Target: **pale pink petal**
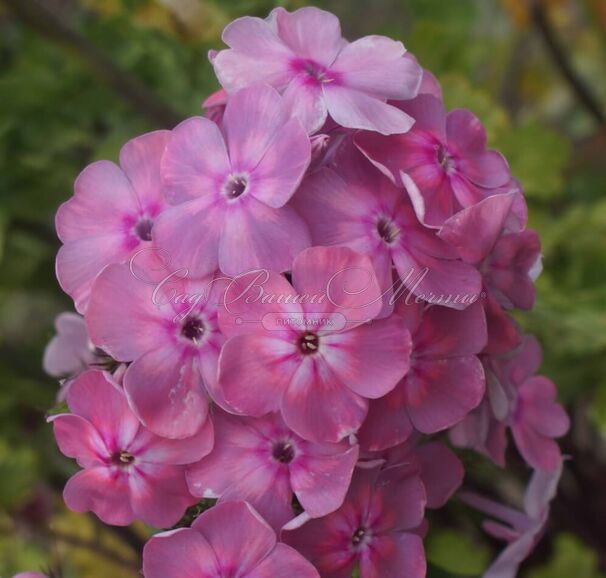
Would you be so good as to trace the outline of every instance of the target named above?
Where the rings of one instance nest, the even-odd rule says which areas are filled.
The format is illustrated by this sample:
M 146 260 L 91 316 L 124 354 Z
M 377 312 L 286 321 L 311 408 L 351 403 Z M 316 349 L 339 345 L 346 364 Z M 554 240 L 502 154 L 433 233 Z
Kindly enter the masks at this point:
M 222 126 L 229 153 L 230 166 L 232 172 L 247 171 L 252 171 L 262 159 L 270 144 L 275 138 L 277 132 L 282 130 L 287 119 L 282 106 L 282 100 L 278 92 L 269 85 L 260 85 L 239 90 L 230 96 L 224 113 Z
M 292 208 L 287 206 L 277 209 L 271 208 L 249 196 L 244 203 L 235 203 L 229 208 L 219 246 L 219 266 L 224 273 L 234 276 L 239 275 L 253 269 L 266 268 L 278 272 L 291 270 L 294 257 L 301 251 L 310 245 L 309 231 L 303 220 Z M 210 248 L 202 244 L 201 251 L 208 253 Z
M 186 509 L 197 501 L 188 491 L 185 479 L 184 469 L 180 467 L 144 463 L 135 465 L 135 471 L 128 476 L 131 504 L 136 517 L 144 522 L 157 528 L 166 528 L 175 525 L 184 514 Z
M 82 417 L 94 426 L 108 448 L 112 450 L 127 448 L 139 430 L 139 422 L 129 406 L 122 390 L 110 380 L 106 373 L 96 370 L 91 370 L 82 374 L 71 383 L 67 396 L 67 403 L 72 413 Z
M 208 455 L 213 448 L 214 442 L 214 429 L 212 419 L 207 419 L 204 424 L 193 436 L 182 439 L 170 439 L 157 436 L 146 429 L 141 430 L 128 449 L 141 461 L 152 464 L 165 464 L 176 465 L 191 464 Z
M 251 334 L 237 336 L 228 340 L 224 346 L 219 359 L 219 388 L 230 410 L 243 414 L 257 416 L 279 409 L 281 399 L 298 365 L 295 356 L 295 349 L 293 344 L 277 337 Z
M 223 228 L 224 214 L 217 203 L 213 201 L 212 197 L 208 196 L 181 204 L 164 211 L 157 220 L 154 226 L 154 238 L 156 245 L 167 257 L 173 271 L 182 270 L 191 277 L 202 277 L 212 273 L 218 268 L 218 252 L 220 235 Z M 173 233 L 179 231 L 178 236 Z
M 294 287 L 300 294 L 325 295 L 323 302 L 303 304 L 306 312 L 338 313 L 344 316 L 350 328 L 377 316 L 382 308 L 381 291 L 370 258 L 345 247 L 312 247 L 299 254 L 294 261 L 292 273 Z
M 373 538 L 371 547 L 364 552 L 360 560 L 360 570 L 362 578 L 424 578 L 426 574 L 426 560 L 422 541 L 420 537 L 413 534 L 405 533 L 401 534 L 392 534 Z
M 53 425 L 53 430 L 56 442 L 61 452 L 68 457 L 75 458 L 81 467 L 86 468 L 103 465 L 111 453 L 95 428 L 89 421 L 77 415 L 67 414 L 54 415 L 49 420 Z
M 246 575 L 247 578 L 320 578 L 319 574 L 312 564 L 305 559 L 302 555 L 292 548 L 279 542 L 272 551 L 253 571 Z
M 338 18 L 332 13 L 313 7 L 305 7 L 290 13 L 282 8 L 276 8 L 271 15 L 275 20 L 279 37 L 292 51 L 297 57 L 308 59 L 327 67 L 331 65 L 344 43 Z
M 47 374 L 61 378 L 74 375 L 87 368 L 88 365 L 94 362 L 94 357 L 85 322 L 81 316 L 67 311 L 57 316 L 55 320 L 55 328 L 57 333 L 47 345 L 44 352 L 43 365 L 44 370 Z
M 175 349 L 169 347 L 153 350 L 140 357 L 129 366 L 124 377 L 124 388 L 133 409 L 145 426 L 157 435 L 169 438 L 185 438 L 193 435 L 203 426 L 208 414 L 208 397 L 199 372 L 187 358 L 181 358 Z
M 230 162 L 222 134 L 216 124 L 208 119 L 201 117 L 193 117 L 184 121 L 173 129 L 162 159 L 161 170 L 162 179 L 166 188 L 166 196 L 170 203 L 176 204 L 199 197 L 212 197 L 218 193 L 218 187 L 230 171 Z M 207 199 L 206 206 L 211 202 Z
M 56 227 L 59 238 L 65 243 L 72 241 L 77 241 L 83 238 L 122 232 L 123 225 L 119 215 L 137 213 L 140 209 L 140 204 L 136 194 L 124 172 L 115 164 L 109 161 L 98 161 L 86 167 L 78 177 L 74 185 L 75 193 L 73 197 L 60 206 L 56 216 Z
M 309 134 L 315 133 L 324 125 L 327 117 L 327 108 L 320 84 L 309 82 L 309 78 L 302 74 L 297 76 L 290 82 L 283 95 L 283 105 L 292 115 L 298 119 Z
M 382 397 L 394 388 L 408 370 L 410 353 L 412 348 L 411 337 L 401 317 L 393 315 L 386 319 L 372 321 L 368 324 L 357 327 L 350 331 L 330 334 L 321 337 L 321 344 L 326 346 L 325 359 L 340 382 L 345 384 L 358 395 L 372 399 Z
M 364 222 L 369 210 L 368 191 L 350 182 L 345 182 L 337 172 L 328 168 L 320 168 L 305 179 L 293 198 L 292 203 L 295 209 L 304 217 L 310 228 L 313 245 L 345 245 L 360 252 L 369 252 L 374 248 L 367 240 L 367 228 Z
M 135 138 L 127 142 L 120 151 L 120 165 L 131 183 L 144 210 L 156 208 L 164 204 L 161 182 L 160 169 L 161 160 L 167 143 L 172 132 L 165 130 L 158 130 Z
M 254 509 L 243 501 L 221 503 L 201 514 L 192 525 L 208 542 L 218 557 L 222 566 L 237 569 L 242 576 L 246 576 L 274 549 L 276 542 L 276 537 L 274 532 Z
M 195 530 L 188 528 L 181 528 L 176 530 L 156 535 L 146 543 L 143 552 L 143 571 L 145 578 L 214 578 L 221 570 L 215 553 L 203 536 Z
M 428 394 L 420 403 L 408 406 L 408 413 L 416 429 L 427 434 L 437 432 L 452 426 L 461 420 L 481 402 L 485 389 L 485 379 L 482 365 L 476 356 L 436 360 L 417 360 L 414 367 L 414 374 L 407 376 L 408 383 L 407 387 L 418 387 L 415 382 L 426 388 Z
M 219 325 L 222 332 L 227 337 L 243 334 L 257 334 L 264 329 L 275 329 L 267 336 L 287 339 L 293 335 L 293 330 L 279 331 L 278 319 L 298 318 L 302 316 L 303 309 L 296 299 L 297 295 L 296 291 L 283 275 L 263 269 L 259 269 L 246 274 L 239 275 L 229 281 L 221 297 L 221 306 L 219 310 Z
M 338 509 L 342 504 L 348 489 L 358 456 L 358 447 L 354 446 L 345 452 L 325 455 L 319 452 L 315 453 L 307 453 L 294 460 L 290 466 L 291 485 L 305 511 L 312 517 L 322 517 Z
M 127 476 L 120 474 L 116 475 L 111 469 L 104 466 L 90 469 L 82 470 L 69 479 L 64 489 L 63 497 L 67 506 L 73 511 L 82 513 L 92 511 L 106 524 L 122 526 L 128 525 L 134 521 L 135 515 L 131 507 Z
M 293 74 L 289 67 L 289 62 L 294 56 L 292 52 L 278 37 L 269 23 L 259 18 L 249 17 L 243 17 L 235 20 L 226 27 L 223 33 L 222 40 L 233 50 L 223 50 L 216 54 L 212 62 L 221 85 L 229 92 L 254 84 L 264 82 L 278 88 L 283 88 Z
M 346 86 L 381 99 L 388 99 L 401 100 L 414 98 L 418 92 L 422 77 L 422 70 L 417 63 L 409 59 L 404 58 L 405 49 L 401 42 L 383 36 L 373 35 L 361 38 L 345 46 L 331 67 L 331 72 L 336 72 L 339 76 L 340 81 Z
M 79 240 L 67 243 L 59 249 L 56 260 L 56 275 L 62 289 L 74 299 L 76 309 L 82 313 L 86 312 L 92 286 L 96 277 L 107 265 L 124 261 L 131 253 L 132 247 L 125 245 L 122 233 L 110 233 L 96 236 L 83 238 Z
M 130 361 L 152 349 L 164 345 L 166 338 L 165 317 L 160 314 L 153 298 L 153 286 L 136 277 L 127 264 L 108 266 L 97 279 L 87 312 L 86 318 L 88 331 L 92 342 L 119 361 Z
M 350 128 L 374 131 L 386 135 L 408 132 L 414 123 L 414 119 L 399 109 L 378 99 L 353 89 L 334 84 L 329 85 L 323 84 L 323 90 L 329 114 L 339 125 Z
M 282 207 L 291 197 L 299 185 L 309 164 L 311 156 L 311 144 L 303 127 L 297 119 L 291 119 L 278 130 L 265 151 L 263 157 L 252 173 L 250 187 L 250 194 L 260 201 L 274 208 Z
M 367 413 L 367 401 L 351 391 L 345 384 L 341 383 L 323 360 L 316 361 L 307 356 L 303 361 L 292 379 L 282 400 L 282 414 L 287 425 L 302 437 L 311 441 L 337 442 L 358 429 Z

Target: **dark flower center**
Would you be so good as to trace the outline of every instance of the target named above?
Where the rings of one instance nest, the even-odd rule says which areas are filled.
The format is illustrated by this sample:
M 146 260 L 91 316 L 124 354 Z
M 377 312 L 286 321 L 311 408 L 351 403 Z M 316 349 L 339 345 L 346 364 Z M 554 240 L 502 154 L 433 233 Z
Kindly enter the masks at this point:
M 437 149 L 437 158 L 438 162 L 443 169 L 447 171 L 451 170 L 453 167 L 453 158 L 446 146 L 440 144 Z
M 275 460 L 281 463 L 286 464 L 290 463 L 294 459 L 295 455 L 293 444 L 289 441 L 284 441 L 276 444 L 273 448 L 272 455 Z
M 151 233 L 153 225 L 153 221 L 151 219 L 144 217 L 139 220 L 135 226 L 135 233 L 140 240 L 145 241 L 151 241 Z
M 361 527 L 360 527 L 353 533 L 351 541 L 354 546 L 357 546 L 361 544 L 367 534 L 367 530 L 365 528 Z
M 400 234 L 400 230 L 394 222 L 387 218 L 383 217 L 378 220 L 377 226 L 377 231 L 380 237 L 385 243 L 390 244 L 396 240 Z
M 319 348 L 319 337 L 316 333 L 310 332 L 305 332 L 299 339 L 298 343 L 299 349 L 303 354 L 308 355 L 312 354 L 317 352 Z
M 191 341 L 197 344 L 205 333 L 205 327 L 202 321 L 199 318 L 194 317 L 190 318 L 187 318 L 181 329 L 182 336 Z
M 236 199 L 240 197 L 246 190 L 248 184 L 248 180 L 243 176 L 236 176 L 232 175 L 225 184 L 224 189 L 225 195 L 230 199 Z
M 113 454 L 111 458 L 112 464 L 123 467 L 129 465 L 133 463 L 135 459 L 132 454 L 125 450 L 121 450 Z

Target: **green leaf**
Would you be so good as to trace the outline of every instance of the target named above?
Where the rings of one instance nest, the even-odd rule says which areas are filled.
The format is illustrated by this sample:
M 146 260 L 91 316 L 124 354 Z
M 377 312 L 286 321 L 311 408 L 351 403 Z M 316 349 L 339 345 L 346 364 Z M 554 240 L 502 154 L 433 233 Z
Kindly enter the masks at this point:
M 482 573 L 488 565 L 490 560 L 490 552 L 486 547 L 478 543 L 468 536 L 453 530 L 436 530 L 429 535 L 426 541 L 427 558 L 436 570 L 446 572 L 445 576 L 476 576 Z

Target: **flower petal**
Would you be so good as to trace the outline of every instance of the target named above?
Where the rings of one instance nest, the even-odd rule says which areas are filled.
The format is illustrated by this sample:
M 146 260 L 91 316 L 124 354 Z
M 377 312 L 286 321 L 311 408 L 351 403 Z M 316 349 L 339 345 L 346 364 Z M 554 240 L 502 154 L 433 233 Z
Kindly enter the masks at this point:
M 401 42 L 393 40 L 384 36 L 373 35 L 361 38 L 346 45 L 340 53 L 330 70 L 340 75 L 340 81 L 346 86 L 381 99 L 405 100 L 413 98 L 417 95 L 422 79 L 422 70 L 416 62 L 404 57 L 405 49 Z
M 344 127 L 374 131 L 387 135 L 408 132 L 414 123 L 414 119 L 399 109 L 377 98 L 347 87 L 334 84 L 329 85 L 323 84 L 323 90 L 329 114 L 337 123 Z

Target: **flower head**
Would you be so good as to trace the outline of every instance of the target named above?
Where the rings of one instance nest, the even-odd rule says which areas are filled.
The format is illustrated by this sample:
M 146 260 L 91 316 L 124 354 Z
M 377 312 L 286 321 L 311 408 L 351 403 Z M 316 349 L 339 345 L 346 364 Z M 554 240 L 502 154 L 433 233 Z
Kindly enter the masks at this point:
M 104 522 L 115 525 L 128 525 L 136 519 L 157 527 L 173 526 L 182 516 L 186 508 L 196 502 L 187 489 L 184 464 L 195 462 L 212 449 L 212 429 L 204 428 L 188 440 L 169 440 L 157 437 L 142 425 L 130 409 L 123 391 L 103 372 L 92 370 L 83 374 L 74 381 L 67 394 L 67 403 L 72 413 L 55 415 L 50 418 L 59 448 L 66 456 L 75 458 L 82 469 L 69 480 L 64 491 L 64 499 L 69 508 L 78 512 L 92 511 Z
M 405 58 L 405 48 L 401 43 L 382 36 L 368 36 L 349 43 L 342 37 L 339 20 L 332 14 L 313 7 L 305 7 L 291 13 L 281 8 L 276 8 L 266 20 L 250 17 L 239 18 L 227 26 L 223 33 L 223 40 L 230 48 L 211 55 L 211 60 L 221 84 L 229 92 L 258 83 L 268 83 L 283 92 L 287 106 L 293 115 L 299 118 L 310 133 L 320 130 L 328 115 L 340 125 L 349 128 L 373 130 L 384 134 L 401 133 L 409 130 L 414 121 L 409 115 L 387 103 L 387 99 L 401 100 L 414 98 L 421 82 L 422 70 L 414 59 Z

